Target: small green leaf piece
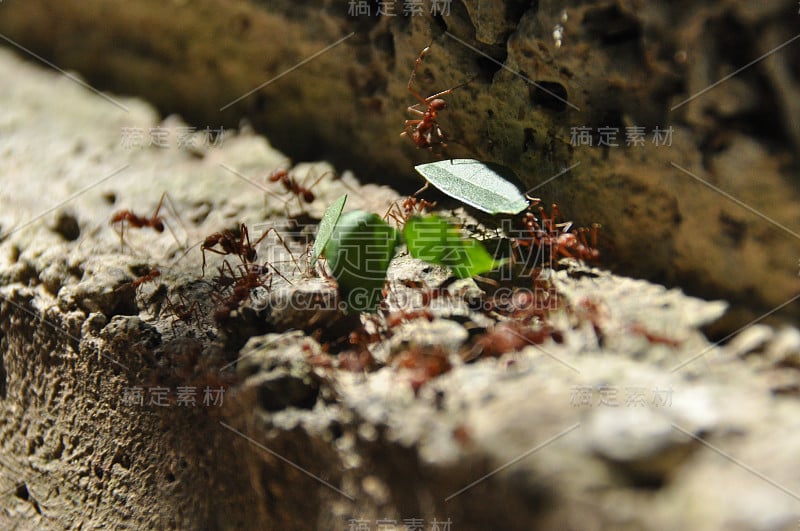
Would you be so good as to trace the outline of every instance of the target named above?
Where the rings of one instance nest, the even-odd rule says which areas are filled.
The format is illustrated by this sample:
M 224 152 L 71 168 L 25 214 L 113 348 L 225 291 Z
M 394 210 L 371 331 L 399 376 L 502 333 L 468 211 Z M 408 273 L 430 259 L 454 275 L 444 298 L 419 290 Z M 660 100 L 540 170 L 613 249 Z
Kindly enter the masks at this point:
M 528 201 L 515 184 L 509 180 L 518 180 L 511 170 L 501 165 L 470 159 L 453 159 L 418 165 L 414 167 L 427 181 L 446 194 L 475 208 L 494 215 L 502 213 L 516 214 L 528 207 Z
M 400 241 L 400 233 L 376 214 L 362 211 L 352 211 L 342 215 L 333 230 L 325 252 L 333 276 L 338 282 L 341 295 L 350 310 L 371 312 L 376 311 L 382 297 L 382 290 L 389 264 Z
M 442 218 L 436 215 L 423 217 L 413 217 L 407 222 L 403 233 L 409 252 L 414 257 L 438 265 L 450 267 L 457 278 L 466 278 L 485 273 L 503 265 L 504 260 L 496 261 L 486 250 L 480 242 L 474 239 L 462 237 L 459 229 Z
M 347 194 L 344 194 L 327 208 L 320 222 L 315 241 L 312 248 L 311 261 L 312 268 L 324 251 L 339 219 L 347 199 Z

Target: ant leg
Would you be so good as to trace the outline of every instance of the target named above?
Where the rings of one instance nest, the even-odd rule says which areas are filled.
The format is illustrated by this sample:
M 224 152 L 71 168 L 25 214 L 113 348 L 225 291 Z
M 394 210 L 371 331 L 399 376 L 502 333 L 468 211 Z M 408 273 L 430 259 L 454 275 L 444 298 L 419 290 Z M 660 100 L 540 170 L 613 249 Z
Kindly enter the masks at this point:
M 415 96 L 422 105 L 427 105 L 428 103 L 423 96 L 413 89 L 412 84 L 415 78 L 417 70 L 419 66 L 422 62 L 425 55 L 430 48 L 430 44 L 421 51 L 418 57 L 415 62 L 415 65 L 410 76 L 407 87 L 410 93 Z
M 423 111 L 415 108 L 416 106 L 421 104 L 415 104 L 415 105 L 407 107 L 407 111 L 410 112 L 416 113 L 420 115 L 424 115 L 426 113 Z
M 239 245 L 239 257 L 246 269 L 250 262 L 256 259 L 257 254 L 249 238 L 249 232 L 245 224 L 241 222 L 240 229 L 240 233 L 238 247 Z M 258 241 L 256 243 L 257 246 Z
M 397 223 L 402 225 L 402 214 L 399 205 L 400 200 L 399 199 L 391 203 L 383 217 L 384 220 L 387 221 L 391 219 Z
M 405 127 L 403 132 L 401 132 L 400 136 L 403 136 L 408 134 L 409 132 L 414 130 L 414 127 L 424 122 L 422 121 L 424 120 L 406 120 L 405 123 Z
M 326 175 L 331 174 L 335 173 L 331 171 L 326 171 L 315 180 L 310 186 L 306 186 L 306 182 L 311 172 L 309 171 L 304 179 L 303 186 L 306 192 L 310 192 Z
M 188 237 L 188 231 L 173 201 L 167 192 L 165 191 L 162 195 L 158 208 L 160 208 L 163 201 L 166 199 L 167 203 L 167 207 L 176 220 L 177 220 L 183 231 Z M 170 224 L 165 223 L 170 232 L 181 250 L 186 249 L 186 245 L 182 244 L 178 239 L 175 233 L 169 225 Z
M 282 274 L 275 266 L 265 261 L 265 265 L 261 267 L 265 270 L 268 267 L 272 268 L 273 271 L 284 280 L 291 285 L 293 283 L 289 279 Z M 273 276 L 271 274 L 268 276 L 269 282 L 269 286 L 266 288 L 269 290 L 271 289 L 273 280 Z
M 272 232 L 273 232 L 283 247 L 289 254 L 294 264 L 298 271 L 302 272 L 302 269 L 299 265 L 294 255 L 289 248 L 285 241 L 281 236 L 278 231 L 275 227 L 270 227 L 261 235 L 254 245 L 258 245 L 262 241 Z M 273 269 L 280 274 L 276 268 L 270 264 Z M 291 284 L 283 275 L 279 275 L 284 279 Z
M 598 231 L 602 226 L 601 225 L 597 223 L 593 223 L 592 226 L 592 248 L 597 249 L 597 245 Z
M 160 210 L 163 204 L 165 196 L 167 195 L 166 191 L 161 194 L 160 200 L 152 215 L 150 219 L 152 220 L 157 218 Z
M 426 180 L 426 181 L 425 185 L 414 193 L 411 197 L 415 197 L 419 194 L 426 190 L 427 190 L 430 185 L 430 182 Z
M 125 220 L 124 219 L 120 221 L 120 227 L 118 232 L 120 239 L 120 253 L 122 254 L 124 251 L 124 236 L 123 238 L 125 224 Z
M 206 251 L 221 255 L 227 255 L 232 253 L 221 250 L 216 249 L 211 247 L 200 247 L 203 255 L 203 277 L 204 275 L 204 271 L 206 264 L 206 260 L 205 253 Z M 197 244 L 191 247 L 194 248 Z
M 124 240 L 124 232 L 126 224 L 126 220 L 124 219 L 119 222 L 120 226 L 118 232 L 115 228 L 115 231 L 119 234 L 120 238 L 120 253 L 123 253 L 126 244 L 136 256 L 140 255 L 140 251 L 132 245 Z
M 464 82 L 451 88 L 425 98 L 425 103 L 426 105 L 431 101 L 442 96 L 448 95 L 457 89 L 465 86 L 475 80 L 478 76 L 476 75 Z
M 202 241 L 198 241 L 198 242 L 189 247 L 177 258 L 172 262 L 170 264 L 167 268 L 174 268 L 190 251 L 199 245 L 203 243 Z M 205 255 L 204 257 L 204 263 L 205 261 Z

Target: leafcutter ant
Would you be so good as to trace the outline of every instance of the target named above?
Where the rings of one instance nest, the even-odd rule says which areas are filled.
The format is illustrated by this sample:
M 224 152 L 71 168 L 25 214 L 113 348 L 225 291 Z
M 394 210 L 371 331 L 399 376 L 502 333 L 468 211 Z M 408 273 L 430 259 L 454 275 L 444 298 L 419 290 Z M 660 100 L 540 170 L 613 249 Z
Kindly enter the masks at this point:
M 172 202 L 164 191 L 156 208 L 150 217 L 139 216 L 132 211 L 127 209 L 118 211 L 113 214 L 110 221 L 111 225 L 120 224 L 119 232 L 121 245 L 122 247 L 124 240 L 124 232 L 126 224 L 133 228 L 143 228 L 147 227 L 151 228 L 157 232 L 162 233 L 166 226 L 182 250 L 183 247 L 175 234 L 159 213 L 164 203 L 165 198 L 171 204 Z M 177 214 L 174 205 L 170 208 Z
M 154 281 L 157 277 L 161 276 L 161 272 L 158 268 L 154 267 L 150 269 L 150 271 L 141 276 L 138 277 L 131 282 L 131 286 L 135 289 L 139 288 L 143 284 Z
M 278 240 L 291 257 L 297 269 L 301 270 L 288 246 L 275 227 L 268 228 L 255 242 L 251 243 L 247 226 L 242 222 L 238 236 L 228 229 L 207 236 L 201 246 L 203 257 L 202 271 L 204 277 L 206 264 L 206 251 L 222 255 L 228 255 L 232 254 L 238 256 L 244 269 L 250 269 L 257 257 L 256 247 L 273 231 Z M 290 281 L 281 275 L 285 280 Z
M 436 206 L 436 202 L 431 202 L 424 199 L 420 199 L 413 195 L 402 200 L 398 200 L 393 202 L 383 217 L 384 220 L 392 220 L 399 226 L 404 226 L 412 215 L 421 215 L 426 211 Z
M 214 313 L 214 318 L 217 323 L 223 323 L 229 319 L 232 312 L 236 311 L 239 307 L 250 295 L 252 290 L 264 286 L 267 290 L 271 289 L 273 276 L 268 270 L 269 264 L 263 266 L 251 265 L 247 266 L 241 276 L 237 277 L 226 260 L 224 263 L 231 273 L 231 277 L 226 277 L 223 268 L 220 268 L 220 279 L 229 278 L 229 280 L 233 280 L 231 293 L 221 301 Z M 273 266 L 273 270 L 280 275 L 280 274 Z
M 406 111 L 421 115 L 419 119 L 406 120 L 404 130 L 400 136 L 408 135 L 417 147 L 431 149 L 435 145 L 440 144 L 445 147 L 446 134 L 442 130 L 437 122 L 438 114 L 448 106 L 442 96 L 448 95 L 457 89 L 470 83 L 474 78 L 458 85 L 425 98 L 412 86 L 418 69 L 430 47 L 426 46 L 419 54 L 409 79 L 407 87 L 410 93 L 417 99 L 418 103 L 408 107 Z M 419 106 L 425 107 L 424 111 L 417 108 Z
M 267 178 L 272 183 L 280 182 L 286 192 L 291 194 L 297 198 L 299 206 L 302 210 L 303 202 L 308 204 L 313 202 L 317 198 L 312 191 L 313 187 L 322 180 L 328 172 L 324 173 L 313 182 L 310 186 L 306 186 L 305 182 L 300 183 L 293 177 L 289 174 L 289 170 L 276 170 Z M 307 181 L 310 172 L 305 176 Z

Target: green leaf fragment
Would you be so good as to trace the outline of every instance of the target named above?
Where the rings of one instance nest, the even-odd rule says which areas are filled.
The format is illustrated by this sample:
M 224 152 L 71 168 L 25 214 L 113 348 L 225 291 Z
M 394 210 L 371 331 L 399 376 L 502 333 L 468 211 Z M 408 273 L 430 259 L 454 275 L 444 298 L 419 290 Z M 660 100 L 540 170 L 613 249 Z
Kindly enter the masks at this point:
M 529 202 L 516 185 L 509 180 L 518 180 L 510 169 L 498 164 L 483 162 L 472 159 L 453 159 L 414 166 L 415 168 L 426 180 L 444 193 L 475 208 L 491 214 L 516 214 L 527 208 Z
M 400 239 L 400 233 L 376 214 L 362 211 L 352 211 L 342 215 L 331 234 L 325 252 L 333 276 L 337 281 L 344 301 L 350 310 L 371 312 L 376 310 L 382 297 L 382 291 L 388 267 Z
M 320 222 L 319 227 L 317 232 L 317 236 L 312 248 L 311 261 L 312 268 L 324 251 L 330 239 L 334 229 L 340 217 L 347 199 L 347 194 L 344 194 L 327 208 Z
M 428 216 L 424 217 L 413 217 L 407 222 L 403 234 L 410 254 L 415 258 L 435 264 L 450 267 L 457 278 L 466 278 L 485 273 L 503 265 L 505 260 L 495 260 L 488 252 L 479 241 L 471 238 L 462 238 L 459 229 L 439 216 Z

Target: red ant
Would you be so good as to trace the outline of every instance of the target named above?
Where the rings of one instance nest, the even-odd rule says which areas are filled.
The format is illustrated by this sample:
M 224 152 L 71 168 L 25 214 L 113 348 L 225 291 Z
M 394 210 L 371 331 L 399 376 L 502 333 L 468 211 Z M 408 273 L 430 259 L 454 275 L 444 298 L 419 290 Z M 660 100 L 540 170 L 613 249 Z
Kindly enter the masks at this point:
M 665 345 L 671 348 L 677 348 L 681 345 L 681 341 L 651 332 L 644 326 L 638 323 L 633 323 L 628 327 L 631 332 L 645 337 L 649 343 Z
M 472 350 L 467 353 L 467 361 L 483 355 L 498 357 L 508 352 L 518 351 L 528 345 L 541 344 L 549 337 L 560 343 L 562 335 L 551 326 L 546 324 L 533 329 L 518 321 L 506 321 L 493 326 L 474 341 Z
M 401 311 L 390 314 L 386 318 L 386 326 L 390 329 L 398 326 L 405 322 L 420 318 L 423 318 L 430 322 L 433 321 L 434 317 L 433 313 L 427 309 L 420 309 L 422 310 L 405 311 Z
M 256 247 L 268 236 L 270 232 L 274 232 L 276 236 L 282 245 L 290 255 L 299 271 L 300 268 L 289 248 L 275 227 L 270 227 L 252 244 L 249 238 L 249 232 L 246 225 L 243 222 L 240 227 L 240 232 L 238 238 L 232 231 L 227 229 L 220 232 L 214 233 L 205 238 L 201 246 L 203 257 L 202 271 L 204 276 L 206 261 L 205 251 L 207 251 L 222 255 L 234 254 L 238 256 L 245 268 L 249 268 L 257 258 Z M 220 249 L 214 248 L 219 245 Z M 289 280 L 281 275 L 284 279 Z
M 272 229 L 267 231 L 253 244 L 250 242 L 248 229 L 246 225 L 242 222 L 238 238 L 231 230 L 226 229 L 221 232 L 214 233 L 206 237 L 201 246 L 203 257 L 202 271 L 204 276 L 206 261 L 205 251 L 208 251 L 222 255 L 234 254 L 238 256 L 244 266 L 247 266 L 255 261 L 257 254 L 255 248 L 267 235 Z M 214 247 L 220 245 L 220 250 Z
M 268 291 L 272 285 L 272 276 L 270 273 L 265 273 L 266 266 L 249 267 L 243 275 L 237 278 L 235 277 L 229 264 L 225 263 L 231 272 L 233 278 L 235 278 L 231 293 L 227 298 L 223 299 L 220 305 L 214 313 L 214 319 L 219 323 L 226 321 L 232 312 L 238 309 L 242 302 L 250 296 L 251 290 L 265 285 Z M 221 276 L 224 275 L 221 267 Z M 261 277 L 266 274 L 266 278 Z
M 451 276 L 438 286 L 434 287 L 428 286 L 426 283 L 408 279 L 404 279 L 400 281 L 404 286 L 419 293 L 421 304 L 424 308 L 429 308 L 432 302 L 441 298 L 449 298 L 450 294 L 449 287 L 459 279 L 457 277 Z
M 550 258 L 563 257 L 591 261 L 598 261 L 600 254 L 596 247 L 597 243 L 597 232 L 600 227 L 597 223 L 593 224 L 591 229 L 579 228 L 577 234 L 569 232 L 571 226 L 571 222 L 556 223 L 557 219 L 561 218 L 561 213 L 558 205 L 554 203 L 551 208 L 551 215 L 547 215 L 543 207 L 538 208 L 541 221 L 541 226 L 532 212 L 527 212 L 523 217 L 523 223 L 529 234 L 528 237 L 516 239 L 515 245 L 519 248 L 520 246 L 529 247 L 533 245 L 541 249 L 547 248 Z M 592 243 L 590 244 L 586 236 L 590 231 L 592 236 Z
M 113 214 L 110 223 L 113 224 L 120 223 L 120 240 L 122 245 L 123 240 L 124 230 L 126 223 L 134 228 L 140 228 L 149 227 L 159 233 L 164 231 L 165 226 L 169 229 L 176 241 L 179 242 L 171 228 L 167 225 L 162 217 L 158 215 L 165 199 L 171 202 L 168 197 L 166 191 L 162 195 L 158 204 L 152 215 L 149 217 L 140 216 L 127 209 L 118 211 Z M 173 205 L 172 209 L 175 210 Z
M 402 200 L 398 200 L 393 202 L 383 217 L 384 220 L 392 219 L 399 225 L 405 225 L 411 216 L 421 214 L 430 209 L 436 206 L 436 202 L 431 202 L 424 199 L 419 199 L 412 195 Z
M 175 331 L 175 322 L 179 320 L 190 326 L 192 319 L 198 323 L 202 322 L 203 317 L 199 301 L 194 299 L 190 304 L 182 294 L 178 293 L 177 297 L 179 301 L 178 303 L 173 302 L 168 296 L 166 299 L 166 304 L 171 314 L 174 318 L 171 323 L 173 334 L 177 335 Z
M 201 246 L 201 250 L 203 257 L 202 272 L 203 270 L 203 277 L 206 264 L 206 259 L 205 252 L 209 251 L 220 255 L 236 254 L 245 265 L 253 262 L 256 258 L 256 252 L 250 241 L 248 231 L 246 226 L 243 222 L 240 227 L 240 233 L 238 237 L 230 230 L 226 229 L 221 232 L 214 233 L 206 237 Z M 256 243 L 256 245 L 265 237 L 265 233 Z M 215 245 L 219 245 L 222 249 L 215 249 Z
M 605 342 L 605 334 L 602 325 L 608 318 L 608 313 L 604 307 L 599 302 L 589 298 L 585 298 L 579 302 L 574 312 L 578 319 L 583 322 L 588 321 L 591 325 L 598 342 L 598 346 L 602 347 Z
M 532 289 L 514 289 L 509 296 L 506 292 L 500 297 L 494 296 L 484 303 L 484 307 L 519 322 L 528 323 L 536 319 L 544 321 L 552 310 L 557 308 L 558 296 L 554 286 L 548 282 L 535 277 L 532 283 Z M 532 276 L 539 274 L 534 269 Z
M 153 267 L 150 271 L 143 275 L 134 279 L 131 283 L 131 285 L 135 290 L 145 283 L 154 281 L 158 277 L 162 274 L 158 268 Z
M 290 176 L 288 170 L 276 170 L 267 178 L 271 182 L 280 182 L 286 191 L 297 197 L 302 208 L 301 200 L 306 203 L 312 203 L 316 198 L 311 189 L 327 174 L 323 174 L 315 181 L 310 186 L 306 187 L 305 184 L 298 183 L 297 180 Z
M 411 376 L 410 383 L 414 392 L 415 396 L 418 396 L 419 389 L 431 379 L 449 371 L 452 367 L 448 359 L 448 352 L 442 347 L 438 345 L 425 346 L 417 345 L 413 345 L 412 347 L 398 355 L 394 366 L 411 370 Z
M 405 120 L 405 128 L 400 136 L 408 135 L 418 148 L 425 148 L 432 149 L 433 145 L 440 144 L 445 147 L 446 136 L 437 122 L 438 113 L 447 107 L 446 101 L 440 97 L 450 94 L 455 90 L 470 83 L 474 78 L 454 87 L 425 98 L 412 87 L 417 70 L 431 46 L 427 46 L 420 53 L 416 61 L 407 85 L 408 91 L 420 102 L 407 108 L 407 111 L 422 115 L 421 119 Z M 415 108 L 420 105 L 426 107 L 425 111 Z

